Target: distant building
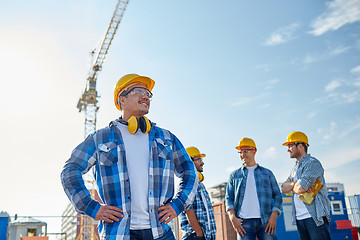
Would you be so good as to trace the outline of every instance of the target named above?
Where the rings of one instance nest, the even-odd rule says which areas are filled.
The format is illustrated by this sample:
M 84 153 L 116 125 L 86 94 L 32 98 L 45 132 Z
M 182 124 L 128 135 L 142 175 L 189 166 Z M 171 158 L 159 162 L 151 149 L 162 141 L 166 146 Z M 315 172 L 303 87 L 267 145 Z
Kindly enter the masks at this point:
M 79 223 L 77 217 L 77 213 L 71 203 L 69 203 L 66 208 L 62 215 L 61 232 L 64 234 L 61 236 L 61 240 L 75 240 L 77 235 L 77 230 Z
M 344 189 L 344 185 L 340 183 L 326 183 L 329 194 L 328 197 L 330 201 L 331 207 L 330 213 L 331 221 L 329 225 L 330 229 L 330 235 L 333 240 L 352 239 L 352 233 L 351 226 L 348 228 L 342 228 L 341 226 L 344 221 L 348 221 L 349 219 L 346 207 Z M 277 222 L 277 234 L 279 239 L 290 239 L 295 240 L 299 239 L 296 225 L 292 225 L 292 193 L 288 194 L 283 194 L 283 209 L 282 214 L 278 217 Z
M 25 237 L 21 237 L 21 240 L 49 240 L 49 237 L 47 236 L 30 236 L 32 237 L 27 236 Z
M 6 240 L 8 237 L 8 227 L 10 220 L 10 216 L 7 212 L 1 211 L 0 214 L 0 240 Z
M 359 227 L 360 225 L 360 195 L 354 195 L 348 197 L 350 205 L 351 213 L 350 215 L 349 213 L 349 218 L 351 221 L 353 226 L 355 226 Z
M 208 190 L 211 200 L 211 203 L 214 204 L 219 203 L 225 200 L 225 196 L 226 190 L 227 182 L 224 182 L 220 184 L 210 188 Z
M 71 203 L 69 203 L 66 208 L 62 215 L 62 233 L 64 233 L 61 238 L 63 240 L 99 240 L 99 234 L 97 228 L 98 221 L 94 220 L 89 216 L 81 214 L 78 214 Z M 96 190 L 94 189 L 89 189 L 92 198 L 96 200 L 101 203 L 102 202 Z
M 40 221 L 30 217 L 22 217 L 10 222 L 9 227 L 9 240 L 21 240 L 21 237 L 32 236 L 46 236 L 47 232 L 47 223 L 45 222 Z

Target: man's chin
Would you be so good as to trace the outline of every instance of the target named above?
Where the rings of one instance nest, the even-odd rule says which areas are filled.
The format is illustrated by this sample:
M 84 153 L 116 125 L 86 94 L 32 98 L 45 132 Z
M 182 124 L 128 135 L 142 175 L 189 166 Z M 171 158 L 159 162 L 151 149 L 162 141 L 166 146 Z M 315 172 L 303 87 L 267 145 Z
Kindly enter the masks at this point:
M 149 109 L 142 109 L 144 110 L 139 110 L 139 115 L 143 116 L 149 113 Z

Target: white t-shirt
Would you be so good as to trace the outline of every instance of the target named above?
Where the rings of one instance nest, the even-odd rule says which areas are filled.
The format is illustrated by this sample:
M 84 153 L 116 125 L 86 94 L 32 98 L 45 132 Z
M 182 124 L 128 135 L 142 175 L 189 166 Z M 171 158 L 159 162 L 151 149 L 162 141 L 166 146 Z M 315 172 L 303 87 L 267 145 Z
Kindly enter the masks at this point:
M 207 216 L 207 224 L 209 226 L 207 226 L 209 230 L 211 228 L 210 223 L 210 219 L 208 205 L 205 195 L 202 189 L 200 191 L 202 200 L 206 210 Z
M 127 168 L 129 176 L 131 197 L 131 214 L 130 229 L 133 230 L 147 229 L 151 228 L 150 223 L 148 208 L 148 187 L 149 165 L 149 137 L 148 133 L 144 134 L 140 130 L 134 134 L 132 134 L 128 131 L 127 126 L 122 124 L 117 124 L 121 132 L 124 143 L 126 156 L 126 160 Z
M 240 210 L 239 217 L 242 218 L 246 219 L 251 218 L 260 218 L 260 207 L 258 199 L 257 191 L 254 174 L 254 170 L 258 166 L 256 165 L 251 167 L 246 167 L 248 171 L 247 179 L 246 181 L 244 197 L 242 205 Z
M 298 220 L 307 219 L 305 218 L 310 218 L 311 216 L 306 207 L 304 202 L 303 201 L 299 199 L 299 194 L 294 193 L 294 202 L 296 214 L 296 219 Z M 294 181 L 297 181 L 298 179 L 298 178 L 295 172 L 295 176 L 292 176 Z M 296 167 L 297 169 L 298 164 L 297 162 Z

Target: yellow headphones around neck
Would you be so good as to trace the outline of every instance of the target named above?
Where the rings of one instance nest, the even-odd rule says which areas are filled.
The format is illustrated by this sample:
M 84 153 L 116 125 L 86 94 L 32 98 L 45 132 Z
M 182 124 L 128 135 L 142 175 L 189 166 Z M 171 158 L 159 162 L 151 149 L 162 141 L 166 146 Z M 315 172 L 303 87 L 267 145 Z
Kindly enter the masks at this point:
M 199 178 L 199 182 L 202 182 L 204 179 L 204 175 L 200 172 L 198 171 Z
M 119 120 L 121 124 L 127 125 L 127 127 L 130 133 L 132 134 L 136 133 L 139 129 L 144 133 L 148 133 L 149 132 L 151 128 L 151 124 L 149 120 L 144 116 L 139 118 L 134 117 L 136 116 L 132 116 L 127 120 L 129 121 L 126 121 L 121 118 Z

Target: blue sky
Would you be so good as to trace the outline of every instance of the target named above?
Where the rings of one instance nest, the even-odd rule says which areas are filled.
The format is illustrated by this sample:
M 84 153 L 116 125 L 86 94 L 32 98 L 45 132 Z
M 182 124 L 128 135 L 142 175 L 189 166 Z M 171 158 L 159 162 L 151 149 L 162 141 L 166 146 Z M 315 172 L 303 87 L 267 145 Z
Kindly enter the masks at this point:
M 242 165 L 235 147 L 242 137 L 253 137 L 258 147 L 256 162 L 272 170 L 279 182 L 285 180 L 294 163 L 282 145 L 290 131 L 303 131 L 308 135 L 310 144 L 309 152 L 323 163 L 326 181 L 344 183 L 346 195 L 359 194 L 360 149 L 358 145 L 360 138 L 360 4 L 360 0 L 304 1 L 208 1 L 139 1 L 131 0 L 98 78 L 99 105 L 98 128 L 120 116 L 112 101 L 113 86 L 118 78 L 127 73 L 136 73 L 152 77 L 156 82 L 149 118 L 160 126 L 170 130 L 181 140 L 185 147 L 194 145 L 207 155 L 204 168 L 205 186 L 210 187 L 227 180 L 230 172 Z M 0 9 L 0 64 L 2 73 L 0 103 L 1 160 L 0 179 L 2 192 L 0 200 L 1 209 L 13 215 L 61 215 L 68 201 L 60 186 L 59 175 L 62 167 L 72 150 L 84 137 L 84 115 L 77 110 L 76 104 L 84 88 L 90 65 L 90 52 L 102 38 L 109 23 L 117 1 L 84 0 L 62 1 L 2 1 Z M 59 226 L 54 223 L 49 225 L 49 231 L 59 231 Z

